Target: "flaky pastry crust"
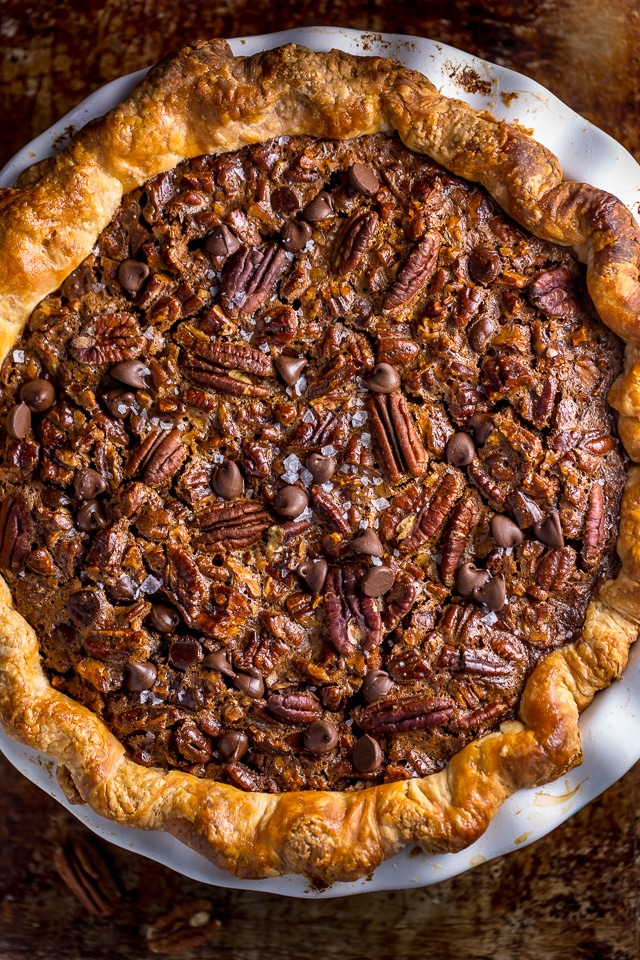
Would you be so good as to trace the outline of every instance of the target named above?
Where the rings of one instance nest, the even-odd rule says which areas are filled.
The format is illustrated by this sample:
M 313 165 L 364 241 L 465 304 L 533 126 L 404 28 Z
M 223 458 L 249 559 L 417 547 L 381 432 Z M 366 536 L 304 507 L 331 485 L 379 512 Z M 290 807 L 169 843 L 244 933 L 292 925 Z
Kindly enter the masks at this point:
M 36 305 L 83 261 L 116 211 L 123 194 L 186 158 L 232 150 L 282 135 L 305 134 L 339 139 L 395 129 L 408 148 L 424 153 L 462 177 L 481 183 L 513 218 L 538 237 L 572 247 L 587 267 L 588 289 L 603 321 L 629 343 L 625 371 L 611 390 L 611 403 L 620 413 L 620 435 L 632 459 L 640 459 L 640 237 L 631 213 L 614 197 L 588 185 L 563 181 L 557 158 L 521 131 L 439 93 L 424 76 L 389 60 L 339 52 L 313 53 L 294 44 L 247 58 L 235 58 L 224 41 L 198 42 L 157 65 L 128 99 L 108 115 L 82 129 L 60 155 L 25 172 L 15 189 L 0 192 L 0 359 L 5 357 Z M 132 827 L 166 830 L 226 870 L 249 879 L 297 872 L 324 883 L 361 878 L 408 843 L 417 843 L 427 852 L 459 851 L 479 837 L 506 798 L 519 788 L 547 783 L 581 761 L 578 713 L 623 670 L 640 621 L 640 467 L 630 469 L 622 504 L 619 545 L 622 568 L 617 580 L 606 582 L 588 607 L 582 637 L 550 654 L 531 674 L 521 699 L 519 719 L 466 746 L 443 770 L 426 778 L 391 783 L 352 793 L 296 792 L 277 795 L 250 793 L 174 770 L 147 769 L 133 762 L 97 716 L 51 687 L 41 668 L 36 633 L 14 608 L 8 588 L 0 579 L 0 715 L 8 734 L 57 759 L 61 782 L 100 814 Z

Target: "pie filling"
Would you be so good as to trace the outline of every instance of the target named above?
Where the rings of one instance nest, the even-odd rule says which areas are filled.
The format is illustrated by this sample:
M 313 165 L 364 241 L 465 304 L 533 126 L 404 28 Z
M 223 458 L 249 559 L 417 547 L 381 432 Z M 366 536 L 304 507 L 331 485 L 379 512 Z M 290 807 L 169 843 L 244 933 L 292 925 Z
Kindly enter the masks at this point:
M 568 250 L 525 235 L 485 194 L 385 134 L 339 142 L 285 137 L 225 155 L 188 161 L 130 193 L 84 263 L 35 310 L 21 340 L 1 367 L 4 459 L 0 472 L 0 562 L 19 610 L 39 635 L 43 666 L 52 685 L 97 713 L 138 764 L 176 768 L 249 790 L 348 789 L 434 773 L 467 743 L 517 715 L 523 683 L 542 656 L 579 635 L 590 597 L 600 581 L 616 573 L 615 535 L 625 469 L 606 392 L 621 366 L 621 343 L 599 322 L 585 291 L 583 269 Z

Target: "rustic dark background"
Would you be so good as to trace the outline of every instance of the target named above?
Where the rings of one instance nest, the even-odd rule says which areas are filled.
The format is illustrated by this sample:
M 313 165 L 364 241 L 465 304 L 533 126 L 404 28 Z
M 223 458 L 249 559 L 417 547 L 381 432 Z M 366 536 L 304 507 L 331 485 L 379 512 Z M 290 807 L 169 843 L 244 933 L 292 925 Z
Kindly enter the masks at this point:
M 239 960 L 299 959 L 309 953 L 321 960 L 387 960 L 420 957 L 426 960 L 639 960 L 637 838 L 639 766 L 555 832 L 539 842 L 461 876 L 426 889 L 361 895 L 332 901 L 293 901 L 256 893 L 209 888 L 100 841 L 96 845 L 109 862 L 123 891 L 123 901 L 112 918 L 93 917 L 60 880 L 53 864 L 57 846 L 89 835 L 72 817 L 0 759 L 0 960 L 113 960 L 142 960 L 150 956 L 145 935 L 148 925 L 180 903 L 206 899 L 223 926 L 218 934 L 199 949 L 171 955 L 206 960 L 224 956 Z M 427 36 L 519 70 L 542 83 L 640 157 L 640 9 L 637 0 L 432 0 L 278 0 L 52 0 L 0 0 L 0 98 L 4 115 L 0 130 L 0 164 L 94 89 L 120 75 L 150 65 L 164 53 L 195 37 L 250 35 L 306 25 L 323 24 Z

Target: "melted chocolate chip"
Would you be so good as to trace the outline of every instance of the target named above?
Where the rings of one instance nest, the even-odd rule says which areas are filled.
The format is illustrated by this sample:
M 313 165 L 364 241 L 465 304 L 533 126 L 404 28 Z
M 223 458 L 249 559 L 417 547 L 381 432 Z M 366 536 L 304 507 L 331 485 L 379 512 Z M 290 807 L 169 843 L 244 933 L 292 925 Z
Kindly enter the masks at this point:
M 316 484 L 322 484 L 328 482 L 335 472 L 337 467 L 337 461 L 332 457 L 324 456 L 317 453 L 312 453 L 306 459 L 306 467 L 312 475 L 313 479 Z
M 380 670 L 373 670 L 365 675 L 362 687 L 362 693 L 363 697 L 367 703 L 373 703 L 387 696 L 393 687 L 393 683 L 387 672 Z
M 137 388 L 147 388 L 146 378 L 151 374 L 149 369 L 141 360 L 131 360 L 117 363 L 109 371 L 111 377 L 121 383 Z
M 540 541 L 553 548 L 560 549 L 564 547 L 564 538 L 560 518 L 558 511 L 553 511 L 546 519 L 534 524 L 534 534 Z
M 497 612 L 503 608 L 506 600 L 506 590 L 504 577 L 500 575 L 495 576 L 482 586 L 474 590 L 473 595 L 474 599 L 485 605 L 490 611 Z
M 218 466 L 214 467 L 211 476 L 211 484 L 212 488 L 217 495 L 227 500 L 231 500 L 236 499 L 242 496 L 244 492 L 244 480 L 240 471 L 235 462 L 229 460 L 225 460 Z
M 352 542 L 351 547 L 355 552 L 374 557 L 382 557 L 384 553 L 380 539 L 373 529 L 367 528 L 357 537 Z
M 125 574 L 122 574 L 113 586 L 109 587 L 108 592 L 111 599 L 116 602 L 127 602 L 132 601 L 135 597 L 137 589 L 136 585 L 132 579 Z
M 453 466 L 460 467 L 470 464 L 476 455 L 476 451 L 473 441 L 469 435 L 463 432 L 459 432 L 452 435 L 448 441 L 445 450 L 445 456 L 448 463 Z
M 524 537 L 522 532 L 518 526 L 509 518 L 503 515 L 495 515 L 490 522 L 491 533 L 496 543 L 499 547 L 506 548 L 517 546 L 523 542 Z
M 333 207 L 331 197 L 329 193 L 322 191 L 303 208 L 302 215 L 307 222 L 315 222 L 323 220 L 333 215 Z
M 28 407 L 30 411 L 37 413 L 41 413 L 49 410 L 55 401 L 55 390 L 50 381 L 38 378 L 29 381 L 23 385 L 20 391 L 20 398 Z
M 465 598 L 474 596 L 475 592 L 480 589 L 489 581 L 490 577 L 489 573 L 484 570 L 479 569 L 471 562 L 465 562 L 459 568 L 456 575 L 455 583 L 458 594 Z
M 181 618 L 179 613 L 174 607 L 167 604 L 154 604 L 149 615 L 149 622 L 154 629 L 163 634 L 173 633 L 180 622 Z
M 31 428 L 31 412 L 25 401 L 13 406 L 9 411 L 6 418 L 6 430 L 9 436 L 15 439 L 25 439 Z
M 89 533 L 105 528 L 107 522 L 102 512 L 101 506 L 98 501 L 94 499 L 83 501 L 76 514 L 76 528 L 82 532 Z
M 471 254 L 468 261 L 469 271 L 472 277 L 479 283 L 484 284 L 488 284 L 494 281 L 500 274 L 502 267 L 501 259 L 496 251 L 482 247 L 478 247 Z
M 231 664 L 225 651 L 219 650 L 205 656 L 202 662 L 205 667 L 212 668 L 217 670 L 224 675 L 231 678 L 235 677 L 236 673 Z
M 372 773 L 379 769 L 383 760 L 383 755 L 382 750 L 378 741 L 366 733 L 365 735 L 357 740 L 354 746 L 352 757 L 355 768 L 362 773 Z
M 136 401 L 135 395 L 131 392 L 119 388 L 115 388 L 108 391 L 103 397 L 103 403 L 108 413 L 113 417 L 117 419 L 126 419 L 129 415 Z
M 296 252 L 304 248 L 312 236 L 312 230 L 308 223 L 304 221 L 290 221 L 284 225 L 281 234 L 283 248 L 290 252 Z
M 152 688 L 157 678 L 157 668 L 152 662 L 129 661 L 125 668 L 125 684 L 128 690 L 135 692 L 143 691 Z
M 276 368 L 285 383 L 289 386 L 294 386 L 298 380 L 304 368 L 308 365 L 308 361 L 304 358 L 286 356 L 282 355 L 273 361 Z
M 265 690 L 264 681 L 261 675 L 256 670 L 253 674 L 245 673 L 238 673 L 233 679 L 234 686 L 242 692 L 253 699 L 261 699 L 264 695 Z
M 214 228 L 207 238 L 205 244 L 205 248 L 208 253 L 215 257 L 228 257 L 238 251 L 240 244 L 237 238 L 225 224 Z
M 273 500 L 273 506 L 277 513 L 281 516 L 288 519 L 294 519 L 300 515 L 308 505 L 308 497 L 304 490 L 295 485 L 287 485 L 277 492 Z
M 338 731 L 333 723 L 324 719 L 319 719 L 312 722 L 306 729 L 303 737 L 304 747 L 310 752 L 317 755 L 323 755 L 333 750 L 338 741 Z
M 189 638 L 181 638 L 173 641 L 170 646 L 169 651 L 169 657 L 172 664 L 178 669 L 185 670 L 203 658 L 203 654 L 201 645 L 197 640 Z
M 478 445 L 484 444 L 495 428 L 492 418 L 489 414 L 481 413 L 475 413 L 467 422 L 467 427 L 473 431 L 475 440 Z
M 118 270 L 118 279 L 125 290 L 130 293 L 136 293 L 140 291 L 150 272 L 148 266 L 144 263 L 129 259 L 122 262 Z
M 389 394 L 394 392 L 400 386 L 401 380 L 399 373 L 394 367 L 387 363 L 378 363 L 373 369 L 370 375 L 363 381 L 365 385 L 370 391 L 381 394 Z
M 297 571 L 299 575 L 305 582 L 313 594 L 320 594 L 328 572 L 328 563 L 323 559 L 311 559 L 305 561 L 298 566 Z
M 482 317 L 471 326 L 468 331 L 468 339 L 471 346 L 477 353 L 482 353 L 485 347 L 497 329 L 497 325 L 494 320 L 488 317 Z
M 68 614 L 72 621 L 80 628 L 87 628 L 97 621 L 101 612 L 101 601 L 97 591 L 91 588 L 85 588 L 74 593 L 69 597 L 67 605 Z
M 217 744 L 217 750 L 226 762 L 234 762 L 242 758 L 248 752 L 249 746 L 249 741 L 247 736 L 244 732 L 232 730 L 227 733 L 218 739 Z
M 79 498 L 85 500 L 92 500 L 107 489 L 107 484 L 103 477 L 96 471 L 90 468 L 85 468 L 76 472 L 74 479 L 74 491 Z
M 380 189 L 380 183 L 377 176 L 371 168 L 361 163 L 354 163 L 348 171 L 347 181 L 350 188 L 354 191 L 367 195 L 373 195 Z
M 366 571 L 361 582 L 361 592 L 366 596 L 373 598 L 378 598 L 389 592 L 395 581 L 395 574 L 389 567 L 383 566 L 373 566 Z

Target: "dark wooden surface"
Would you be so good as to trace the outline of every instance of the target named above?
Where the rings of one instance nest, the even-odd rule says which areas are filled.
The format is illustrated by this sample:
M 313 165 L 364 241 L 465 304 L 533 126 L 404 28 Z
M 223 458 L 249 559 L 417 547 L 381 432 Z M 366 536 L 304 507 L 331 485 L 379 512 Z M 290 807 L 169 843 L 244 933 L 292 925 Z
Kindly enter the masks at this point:
M 92 917 L 59 879 L 53 863 L 55 848 L 70 839 L 88 836 L 76 820 L 0 759 L 0 960 L 100 960 L 148 958 L 146 927 L 176 904 L 206 898 L 223 925 L 216 937 L 195 951 L 172 955 L 207 960 L 223 956 L 239 960 L 292 960 L 310 955 L 323 960 L 350 960 L 422 957 L 452 960 L 638 960 L 638 916 L 637 789 L 640 782 L 640 765 L 546 839 L 428 889 L 369 894 L 329 901 L 293 901 L 256 893 L 209 888 L 105 843 L 97 844 L 111 864 L 125 895 L 113 918 Z M 147 65 L 192 37 L 249 35 L 304 25 L 325 24 L 429 36 L 514 68 L 533 77 L 626 145 L 640 160 L 640 11 L 637 0 L 496 0 L 449 3 L 440 0 L 296 0 L 106 0 L 18 0 L 0 2 L 0 90 L 4 116 L 0 129 L 0 164 L 92 90 L 115 77 Z

